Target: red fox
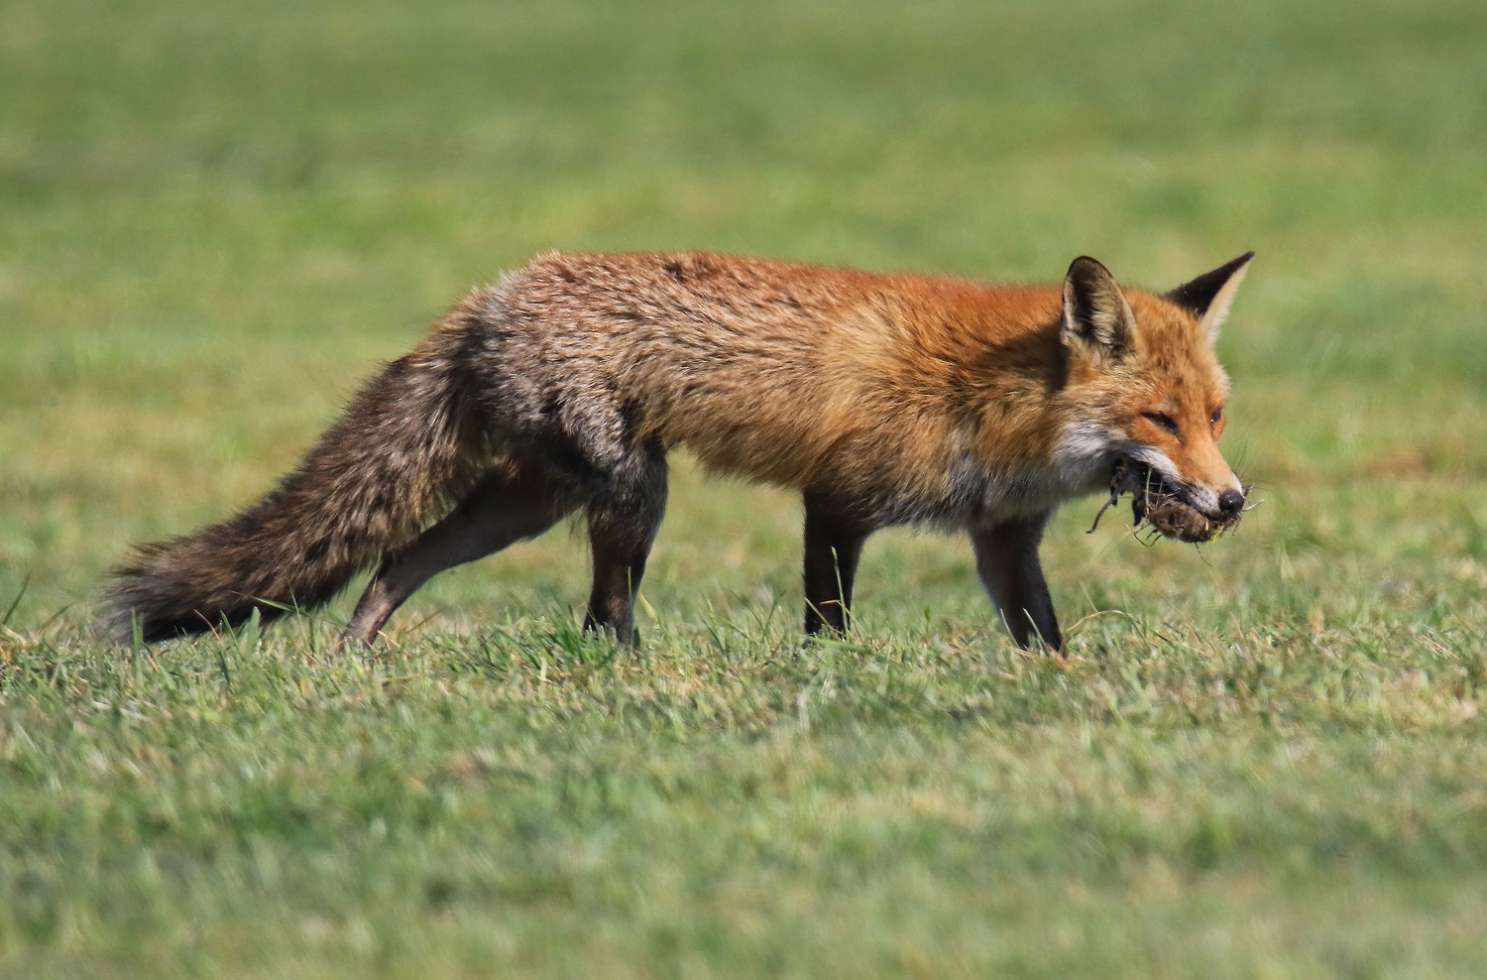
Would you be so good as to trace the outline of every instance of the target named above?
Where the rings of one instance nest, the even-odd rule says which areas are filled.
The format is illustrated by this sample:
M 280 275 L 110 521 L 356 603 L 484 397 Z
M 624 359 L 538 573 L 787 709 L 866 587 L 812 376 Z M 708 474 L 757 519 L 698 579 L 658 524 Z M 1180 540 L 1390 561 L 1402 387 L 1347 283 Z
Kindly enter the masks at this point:
M 685 446 L 710 470 L 790 488 L 803 494 L 805 631 L 846 630 L 863 541 L 879 527 L 913 523 L 968 531 L 981 580 L 1017 644 L 1064 648 L 1037 552 L 1046 522 L 1060 504 L 1136 473 L 1205 528 L 1231 525 L 1243 508 L 1246 491 L 1218 450 L 1228 384 L 1212 348 L 1253 252 L 1164 293 L 1121 288 L 1103 264 L 1084 256 L 1072 262 L 1061 286 L 993 286 L 953 278 L 879 274 L 703 253 L 544 254 L 494 286 L 476 289 L 434 325 L 425 340 L 367 384 L 299 466 L 260 502 L 194 534 L 138 547 L 109 582 L 105 630 L 116 639 L 153 641 L 324 603 L 365 567 L 376 570 L 345 631 L 345 639 L 372 643 L 395 610 L 433 575 L 537 535 L 573 512 L 585 511 L 594 569 L 584 625 L 634 643 L 633 603 L 667 499 L 667 452 Z

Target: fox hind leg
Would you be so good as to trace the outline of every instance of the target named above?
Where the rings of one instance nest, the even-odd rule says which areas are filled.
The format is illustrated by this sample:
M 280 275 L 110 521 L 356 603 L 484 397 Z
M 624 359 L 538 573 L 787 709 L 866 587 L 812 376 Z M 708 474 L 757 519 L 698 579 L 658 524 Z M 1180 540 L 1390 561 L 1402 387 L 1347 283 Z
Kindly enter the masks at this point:
M 593 580 L 584 623 L 585 630 L 610 632 L 620 642 L 632 646 L 639 640 L 634 623 L 633 602 L 643 577 L 650 550 L 664 515 L 667 493 L 667 465 L 660 445 L 644 447 L 615 475 L 608 487 L 588 504 L 588 523 L 593 564 Z
M 516 542 L 542 533 L 576 507 L 578 502 L 564 485 L 530 470 L 513 476 L 489 476 L 449 515 L 422 534 L 411 546 L 387 558 L 361 597 L 341 641 L 373 642 L 393 613 L 422 585 L 441 571 L 491 555 Z

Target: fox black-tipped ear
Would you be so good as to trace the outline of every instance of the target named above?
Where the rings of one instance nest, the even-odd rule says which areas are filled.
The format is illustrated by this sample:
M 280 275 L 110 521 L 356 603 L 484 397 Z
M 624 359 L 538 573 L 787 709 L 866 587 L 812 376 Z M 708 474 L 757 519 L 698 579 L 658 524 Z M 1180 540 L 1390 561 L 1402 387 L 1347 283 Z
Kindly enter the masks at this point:
M 1064 281 L 1061 339 L 1066 347 L 1088 351 L 1100 359 L 1118 360 L 1132 348 L 1135 335 L 1135 318 L 1115 279 L 1105 266 L 1093 258 L 1081 256 L 1070 265 Z
M 1215 338 L 1228 315 L 1238 288 L 1255 253 L 1250 251 L 1211 271 L 1197 277 L 1165 294 L 1166 298 L 1196 315 L 1210 338 Z

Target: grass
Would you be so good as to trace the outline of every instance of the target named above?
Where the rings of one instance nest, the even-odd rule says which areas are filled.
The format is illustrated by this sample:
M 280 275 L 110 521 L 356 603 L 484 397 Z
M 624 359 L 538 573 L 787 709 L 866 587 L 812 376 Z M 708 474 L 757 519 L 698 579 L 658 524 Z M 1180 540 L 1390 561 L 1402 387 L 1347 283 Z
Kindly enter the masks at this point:
M 0 7 L 0 462 L 0 973 L 18 976 L 665 975 L 1443 976 L 1483 973 L 1487 880 L 1487 502 L 1487 260 L 1486 11 L 1476 2 L 1022 4 L 632 4 L 158 3 L 19 0 Z M 1220 347 L 1237 385 L 1225 450 L 1265 500 L 1237 534 L 1202 549 L 1140 546 L 1115 517 L 1085 536 L 1097 500 L 1057 518 L 1044 555 L 1074 654 L 1066 665 L 1013 651 L 992 618 L 962 541 L 890 531 L 868 543 L 852 640 L 804 646 L 796 637 L 799 505 L 779 492 L 705 480 L 683 464 L 646 586 L 645 648 L 625 653 L 579 634 L 573 612 L 585 590 L 584 545 L 566 530 L 442 578 L 413 601 L 375 657 L 337 655 L 329 645 L 345 601 L 316 618 L 147 650 L 102 650 L 86 634 L 98 576 L 129 542 L 185 529 L 243 504 L 289 466 L 378 360 L 398 355 L 458 293 L 543 249 L 688 246 L 1009 279 L 1051 279 L 1083 251 L 1135 281 L 1169 285 L 1251 247 L 1261 254 Z

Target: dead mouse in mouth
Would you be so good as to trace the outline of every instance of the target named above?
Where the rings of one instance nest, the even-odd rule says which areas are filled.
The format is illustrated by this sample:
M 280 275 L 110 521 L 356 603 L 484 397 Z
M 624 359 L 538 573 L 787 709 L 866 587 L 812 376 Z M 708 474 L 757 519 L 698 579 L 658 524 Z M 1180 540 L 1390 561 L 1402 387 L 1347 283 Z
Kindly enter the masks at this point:
M 1089 531 L 1094 532 L 1105 511 L 1127 493 L 1131 493 L 1134 524 L 1138 528 L 1145 524 L 1163 536 L 1190 543 L 1206 542 L 1237 525 L 1241 515 L 1219 519 L 1211 518 L 1182 499 L 1180 493 L 1144 464 L 1123 458 L 1114 465 L 1110 484 L 1110 496 L 1097 513 Z

